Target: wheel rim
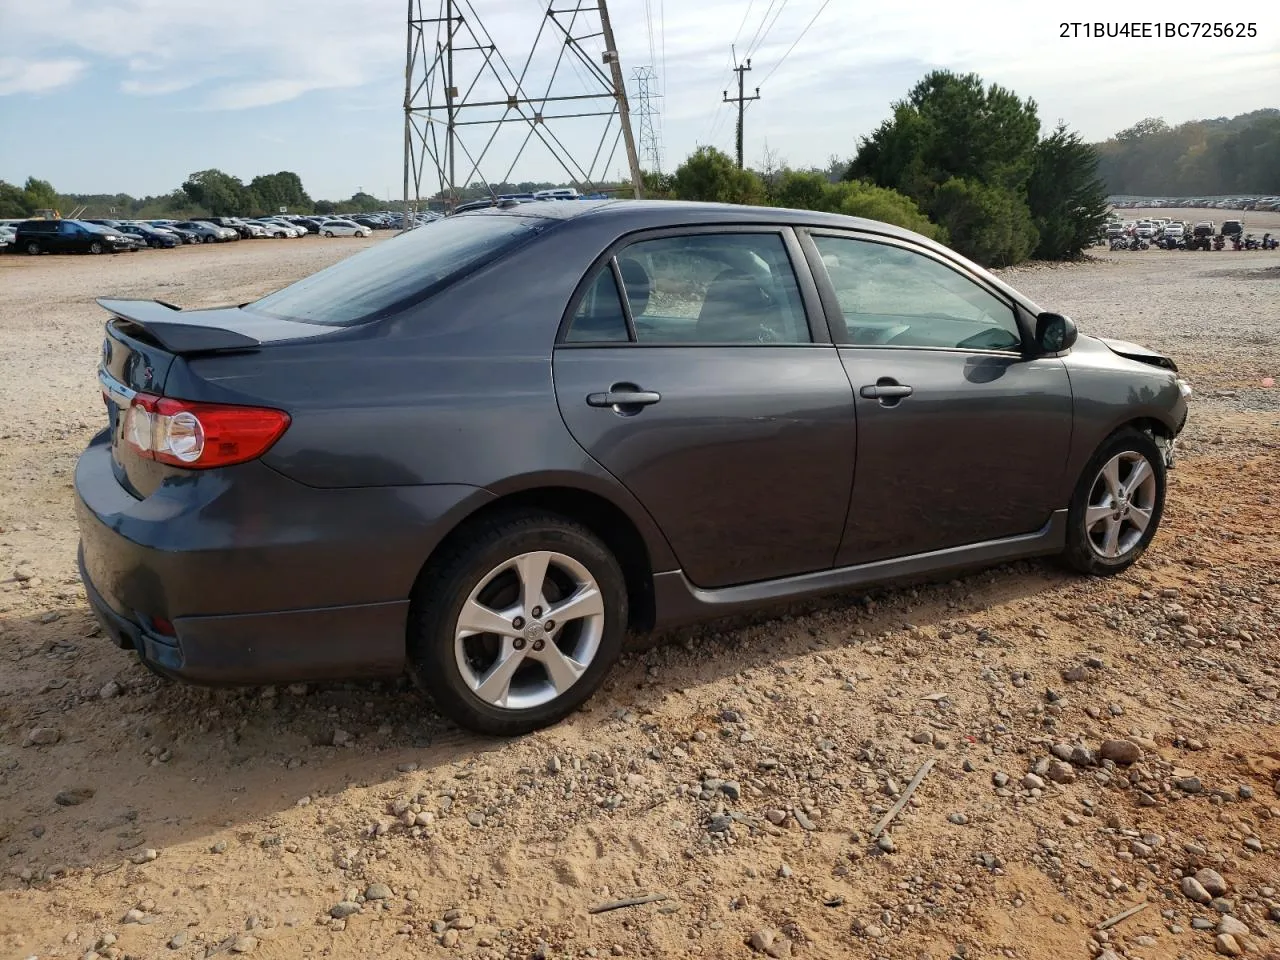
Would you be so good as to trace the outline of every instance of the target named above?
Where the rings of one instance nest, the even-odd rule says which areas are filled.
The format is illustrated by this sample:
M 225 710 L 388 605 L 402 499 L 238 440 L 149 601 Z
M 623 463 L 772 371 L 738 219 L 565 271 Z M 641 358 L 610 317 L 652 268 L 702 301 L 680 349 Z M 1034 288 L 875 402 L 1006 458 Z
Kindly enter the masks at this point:
M 1113 457 L 1101 468 L 1092 485 L 1085 515 L 1085 531 L 1092 550 L 1100 557 L 1111 560 L 1124 556 L 1135 548 L 1151 524 L 1155 508 L 1157 488 L 1156 474 L 1151 464 L 1144 455 L 1135 451 L 1125 451 Z
M 558 552 L 540 551 L 522 554 L 499 565 L 482 578 L 465 601 L 454 629 L 455 659 L 462 678 L 472 693 L 488 704 L 509 710 L 526 710 L 549 703 L 567 692 L 584 674 L 598 653 L 604 630 L 605 611 L 603 597 L 594 577 L 579 561 Z
M 29 255 L 36 255 L 40 253 L 40 246 L 36 243 L 33 242 L 28 244 L 26 248 Z

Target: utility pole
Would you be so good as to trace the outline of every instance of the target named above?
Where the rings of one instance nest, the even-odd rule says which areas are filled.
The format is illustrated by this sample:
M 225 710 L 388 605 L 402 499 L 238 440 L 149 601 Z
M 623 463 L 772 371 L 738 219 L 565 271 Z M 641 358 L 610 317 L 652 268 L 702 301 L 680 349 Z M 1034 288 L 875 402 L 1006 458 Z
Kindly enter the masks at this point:
M 610 67 L 625 148 L 628 159 L 635 198 L 640 199 L 643 195 L 643 180 L 630 119 L 630 113 L 620 60 L 607 8 L 607 0 L 600 0 L 598 5 L 605 48 L 603 58 Z
M 736 144 L 737 164 L 739 169 L 744 168 L 744 110 L 747 102 L 760 99 L 759 88 L 755 88 L 755 94 L 751 96 L 744 96 L 744 73 L 751 70 L 751 61 L 749 57 L 743 65 L 737 65 L 733 68 L 738 76 L 738 94 L 736 98 L 728 98 L 728 90 L 724 91 L 724 103 L 737 103 L 738 111 L 736 134 Z

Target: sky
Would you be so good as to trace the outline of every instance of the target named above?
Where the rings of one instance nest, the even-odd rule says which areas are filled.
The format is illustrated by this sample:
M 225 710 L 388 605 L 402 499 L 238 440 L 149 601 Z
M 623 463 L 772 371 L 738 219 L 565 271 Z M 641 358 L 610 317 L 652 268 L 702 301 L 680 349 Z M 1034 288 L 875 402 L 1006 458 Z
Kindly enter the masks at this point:
M 31 174 L 51 181 L 60 192 L 156 194 L 175 189 L 191 172 L 215 167 L 248 180 L 260 173 L 295 170 L 315 198 L 341 199 L 359 190 L 395 199 L 402 191 L 407 0 L 0 0 L 0 179 L 19 183 Z M 791 166 L 825 166 L 831 156 L 848 157 L 916 81 L 933 68 L 972 72 L 1035 100 L 1046 132 L 1060 119 L 1089 140 L 1100 140 L 1149 116 L 1175 123 L 1280 106 L 1280 7 L 1260 2 L 1229 4 L 1230 24 L 1255 23 L 1255 38 L 1062 38 L 1062 21 L 1201 22 L 1224 8 L 1181 0 L 1126 3 L 1076 0 L 1065 13 L 1017 0 L 928 0 L 872 5 L 845 0 L 611 0 L 609 10 L 629 91 L 633 68 L 651 63 L 658 74 L 654 104 L 666 170 L 703 143 L 734 151 L 734 111 L 721 100 L 733 83 L 731 44 L 753 67 L 745 75 L 747 94 L 761 93 L 745 112 L 746 163 L 760 165 L 766 150 Z M 606 120 L 589 117 L 555 121 L 533 131 L 529 125 L 503 125 L 480 163 L 477 178 L 503 179 L 527 136 L 532 144 L 515 163 L 512 180 L 568 180 L 556 156 L 539 141 L 560 142 L 584 171 L 612 177 L 626 168 L 611 136 L 592 165 Z M 533 100 L 544 96 L 561 45 L 552 26 L 539 35 L 546 0 L 457 0 L 478 40 L 493 42 L 515 75 L 530 61 L 521 90 Z M 470 101 L 506 96 L 478 53 L 458 54 L 453 82 Z M 574 63 L 558 70 L 551 94 L 578 97 L 599 91 L 586 64 Z M 473 166 L 494 126 L 464 127 L 456 168 L 459 180 Z M 548 102 L 545 114 L 596 111 L 606 100 Z M 459 119 L 490 120 L 503 109 L 476 107 L 460 112 Z M 592 65 L 601 63 L 602 40 L 590 35 L 582 41 Z M 441 0 L 420 0 L 427 18 L 438 16 Z M 423 196 L 438 187 L 431 174 L 423 181 Z M 579 22 L 575 35 L 599 30 Z

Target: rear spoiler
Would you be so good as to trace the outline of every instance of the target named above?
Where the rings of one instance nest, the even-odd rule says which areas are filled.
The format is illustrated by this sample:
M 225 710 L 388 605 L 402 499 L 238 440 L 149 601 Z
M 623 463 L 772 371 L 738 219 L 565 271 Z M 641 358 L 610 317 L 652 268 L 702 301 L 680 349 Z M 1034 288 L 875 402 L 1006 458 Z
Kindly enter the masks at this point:
M 236 306 L 184 311 L 173 305 L 154 300 L 120 300 L 100 298 L 95 302 L 118 318 L 142 328 L 165 349 L 175 354 L 245 350 L 251 350 L 274 342 L 309 339 L 338 332 L 342 328 L 276 318 L 243 310 Z

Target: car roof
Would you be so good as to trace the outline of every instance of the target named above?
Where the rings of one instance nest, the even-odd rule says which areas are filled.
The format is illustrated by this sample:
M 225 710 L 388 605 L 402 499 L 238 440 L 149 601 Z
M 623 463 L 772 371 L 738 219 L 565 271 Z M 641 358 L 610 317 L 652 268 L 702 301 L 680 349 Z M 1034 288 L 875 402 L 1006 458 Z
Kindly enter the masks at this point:
M 671 227 L 694 225 L 775 223 L 802 226 L 858 229 L 916 241 L 932 242 L 909 230 L 879 221 L 818 211 L 686 201 L 620 200 L 554 200 L 489 207 L 481 210 L 469 210 L 454 216 L 514 216 L 547 219 L 570 220 L 586 217 L 628 219 L 634 220 L 636 228 Z

